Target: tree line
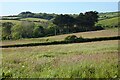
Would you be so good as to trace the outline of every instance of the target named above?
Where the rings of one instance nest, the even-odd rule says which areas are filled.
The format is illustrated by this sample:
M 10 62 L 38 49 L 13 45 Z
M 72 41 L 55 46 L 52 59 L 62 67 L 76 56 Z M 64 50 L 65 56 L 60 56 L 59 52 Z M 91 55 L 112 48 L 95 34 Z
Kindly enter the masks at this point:
M 98 12 L 94 11 L 90 11 L 85 13 L 80 13 L 78 16 L 74 17 L 70 15 L 66 14 L 62 15 L 64 14 L 57 15 L 52 21 L 49 21 L 47 27 L 42 25 L 41 24 L 27 21 L 21 21 L 21 23 L 19 24 L 14 24 L 10 22 L 6 22 L 2 23 L 2 40 L 18 39 L 23 38 L 35 38 L 47 36 L 62 34 L 68 33 L 79 32 L 84 31 L 88 31 L 102 29 L 101 27 L 97 26 L 95 26 L 95 24 L 98 20 Z

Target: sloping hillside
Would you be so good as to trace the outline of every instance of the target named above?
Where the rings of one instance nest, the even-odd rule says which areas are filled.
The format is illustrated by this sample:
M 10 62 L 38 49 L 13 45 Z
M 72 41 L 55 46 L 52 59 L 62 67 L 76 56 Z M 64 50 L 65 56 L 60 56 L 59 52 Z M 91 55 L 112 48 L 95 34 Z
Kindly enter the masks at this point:
M 105 13 L 101 13 L 97 14 L 99 15 L 99 20 L 110 19 L 108 18 L 118 17 L 118 12 L 107 12 Z
M 35 22 L 40 21 L 45 22 L 49 20 L 38 18 L 23 18 L 19 20 L 21 20 L 32 21 L 37 21 Z
M 120 17 L 113 17 L 115 18 L 106 19 L 98 21 L 99 22 L 95 25 L 99 25 L 103 27 L 104 28 L 109 28 L 118 27 L 118 18 Z

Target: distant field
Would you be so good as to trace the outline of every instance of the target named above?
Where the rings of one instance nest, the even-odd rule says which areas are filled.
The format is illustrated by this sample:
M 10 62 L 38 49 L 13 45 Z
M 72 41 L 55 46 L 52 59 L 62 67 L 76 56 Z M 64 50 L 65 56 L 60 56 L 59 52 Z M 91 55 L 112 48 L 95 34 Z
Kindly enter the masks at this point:
M 22 18 L 24 19 L 19 19 L 22 20 L 33 21 L 41 21 L 45 22 L 49 20 L 37 18 Z
M 108 18 L 118 17 L 118 12 L 107 12 L 105 13 L 101 13 L 97 14 L 99 15 L 99 20 L 110 19 Z
M 118 17 L 114 17 L 114 18 L 107 19 L 98 21 L 99 22 L 95 25 L 99 24 L 103 26 L 104 28 L 106 28 L 104 27 L 109 28 L 113 26 L 114 28 L 114 26 L 118 26 Z M 107 27 L 106 27 L 106 26 L 107 26 Z
M 12 22 L 13 24 L 17 24 L 21 22 L 22 21 L 14 20 L 0 20 L 1 23 L 6 22 Z
M 117 40 L 109 41 L 94 42 L 84 43 L 80 43 L 61 45 L 56 45 L 44 46 L 30 47 L 14 48 L 10 48 L 2 49 L 2 56 L 3 54 L 2 61 L 2 69 L 6 76 L 7 75 L 16 78 L 55 78 L 53 77 L 60 78 L 68 78 L 72 77 L 87 78 L 114 78 L 118 77 L 118 40 Z
M 107 37 L 118 36 L 118 29 L 117 28 L 115 29 L 111 29 L 98 31 L 84 32 L 77 33 L 69 34 L 60 35 L 47 37 L 39 38 L 23 39 L 18 40 L 14 40 L 8 41 L 10 40 L 2 41 L 2 45 L 6 45 L 17 44 L 21 44 L 34 43 L 42 42 L 51 41 L 57 41 L 64 40 L 65 37 L 69 35 L 75 35 L 79 37 L 82 36 L 84 38 L 88 38 L 101 37 Z
M 21 20 L 21 21 L 17 20 L 0 20 L 1 23 L 6 22 L 12 22 L 14 24 L 18 24 L 19 23 L 23 20 L 30 21 L 38 21 L 47 22 L 48 20 L 37 18 L 23 18 L 19 20 Z

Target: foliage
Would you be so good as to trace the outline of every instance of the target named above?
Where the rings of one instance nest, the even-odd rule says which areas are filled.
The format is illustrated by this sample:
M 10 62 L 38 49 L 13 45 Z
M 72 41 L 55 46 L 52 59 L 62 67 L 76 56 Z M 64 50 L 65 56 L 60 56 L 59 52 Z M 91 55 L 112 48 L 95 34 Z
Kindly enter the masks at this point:
M 18 25 L 14 25 L 12 28 L 12 39 L 18 39 L 22 38 L 22 31 L 23 27 L 21 26 L 19 25 L 21 24 L 16 24 Z
M 32 18 L 35 13 L 29 12 L 23 12 L 20 14 L 18 15 L 20 16 L 27 17 L 22 19 L 17 21 L 18 20 L 10 20 L 12 21 L 8 20 L 4 21 L 4 20 L 1 21 L 2 23 L 11 22 L 15 25 L 13 26 L 12 24 L 11 29 L 3 27 L 1 28 L 3 28 L 3 32 L 2 39 L 5 40 L 13 39 L 30 38 L 36 38 L 40 37 L 51 36 L 60 34 L 73 33 L 87 31 L 92 31 L 101 30 L 107 27 L 111 27 L 110 28 L 114 27 L 118 27 L 118 25 L 116 21 L 117 21 L 117 18 L 113 19 L 106 21 L 108 20 L 103 21 L 103 20 L 98 22 L 97 24 L 98 18 L 98 12 L 94 11 L 88 11 L 90 12 L 81 13 L 78 15 L 74 15 L 76 16 L 65 14 L 57 15 L 53 14 L 55 18 L 52 18 L 54 19 L 47 21 L 49 20 L 43 21 L 46 19 Z M 46 14 L 44 12 L 44 15 L 48 15 Z M 7 30 L 10 29 L 8 30 L 10 31 L 5 31 Z M 39 14 L 42 15 L 43 15 L 43 14 Z M 96 26 L 95 24 L 96 22 Z
M 25 12 L 21 12 L 19 15 L 18 13 L 18 17 L 27 18 L 38 18 L 45 19 L 49 20 L 55 17 L 56 15 L 57 14 L 53 14 L 41 13 L 34 13 L 27 11 Z
M 44 35 L 44 28 L 42 26 L 38 25 L 34 27 L 33 32 L 33 36 L 37 38 L 39 37 L 43 37 Z
M 23 22 L 20 23 L 22 24 L 18 24 L 12 27 L 12 38 L 14 39 L 27 38 L 31 38 L 33 35 L 34 23 L 25 21 Z
M 73 42 L 77 40 L 78 38 L 78 37 L 74 35 L 70 35 L 69 37 L 68 35 L 65 39 L 65 41 L 73 41 Z
M 11 29 L 13 25 L 11 22 L 4 22 L 6 23 L 2 23 L 2 40 L 6 40 L 4 39 L 9 40 L 11 39 Z
M 95 23 L 98 21 L 98 12 L 94 11 L 95 12 L 91 11 L 89 12 L 84 13 L 86 14 L 80 13 L 76 18 L 76 24 L 78 28 L 77 27 L 78 31 L 87 31 L 94 30 Z

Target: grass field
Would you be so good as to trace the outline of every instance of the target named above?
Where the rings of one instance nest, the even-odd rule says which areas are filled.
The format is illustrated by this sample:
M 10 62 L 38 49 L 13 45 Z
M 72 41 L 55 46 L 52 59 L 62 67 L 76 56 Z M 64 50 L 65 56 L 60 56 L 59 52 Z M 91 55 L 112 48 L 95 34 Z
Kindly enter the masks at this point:
M 19 19 L 22 20 L 33 21 L 40 21 L 47 22 L 49 20 L 37 18 L 22 18 L 24 19 Z
M 1 23 L 6 22 L 12 22 L 13 24 L 17 24 L 21 22 L 22 21 L 14 20 L 0 20 Z
M 10 76 L 16 78 L 16 77 L 21 78 L 21 77 L 26 78 L 26 77 L 35 78 L 55 78 L 53 77 L 60 78 L 68 78 L 72 77 L 87 78 L 114 78 L 118 77 L 118 40 L 112 40 L 110 41 L 93 42 L 85 43 L 79 43 L 63 45 L 58 45 L 42 46 L 32 47 L 14 48 L 3 48 L 2 51 L 2 70 L 5 74 L 5 76 Z
M 98 23 L 96 25 L 100 24 L 101 25 L 105 28 L 109 28 L 116 26 L 118 26 L 118 17 L 114 17 L 114 18 L 107 19 L 98 21 Z M 108 27 L 106 27 L 106 26 L 107 26 Z
M 118 29 L 117 28 L 115 29 L 111 29 L 98 31 L 86 32 L 75 33 L 71 34 L 67 34 L 54 36 L 47 37 L 41 38 L 36 38 L 26 39 L 14 40 L 8 41 L 10 40 L 2 41 L 2 45 L 6 45 L 17 44 L 21 44 L 34 43 L 44 42 L 48 41 L 46 42 L 51 41 L 57 41 L 64 40 L 65 37 L 69 35 L 75 35 L 79 37 L 82 36 L 84 38 L 88 38 L 101 37 L 107 37 L 118 36 Z
M 118 12 L 108 12 L 104 13 L 100 13 L 98 14 L 99 16 L 99 20 L 102 20 L 110 18 L 117 17 L 118 16 Z

